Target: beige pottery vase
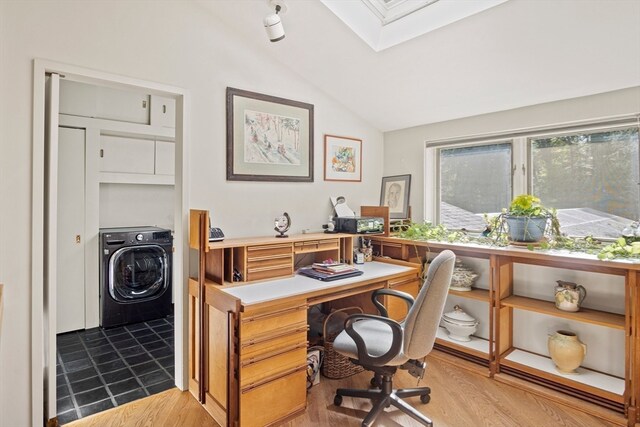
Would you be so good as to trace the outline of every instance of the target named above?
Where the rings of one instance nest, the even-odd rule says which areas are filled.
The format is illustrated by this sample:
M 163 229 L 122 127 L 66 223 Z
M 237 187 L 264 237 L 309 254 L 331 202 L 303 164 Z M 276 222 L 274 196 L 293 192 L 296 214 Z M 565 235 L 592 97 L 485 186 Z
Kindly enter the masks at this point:
M 551 358 L 555 364 L 558 371 L 565 374 L 576 374 L 575 369 L 580 366 L 586 354 L 586 345 L 582 343 L 574 332 L 563 330 L 559 330 L 554 334 L 549 336 L 548 341 L 548 348 Z

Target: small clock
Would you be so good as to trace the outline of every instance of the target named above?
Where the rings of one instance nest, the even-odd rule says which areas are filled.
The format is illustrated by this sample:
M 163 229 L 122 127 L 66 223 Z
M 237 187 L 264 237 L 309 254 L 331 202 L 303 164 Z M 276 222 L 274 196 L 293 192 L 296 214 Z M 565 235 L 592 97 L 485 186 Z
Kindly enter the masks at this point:
M 274 221 L 275 225 L 274 230 L 280 233 L 274 237 L 284 238 L 289 237 L 285 233 L 289 230 L 291 223 L 290 215 L 284 211 L 283 215 L 276 217 Z

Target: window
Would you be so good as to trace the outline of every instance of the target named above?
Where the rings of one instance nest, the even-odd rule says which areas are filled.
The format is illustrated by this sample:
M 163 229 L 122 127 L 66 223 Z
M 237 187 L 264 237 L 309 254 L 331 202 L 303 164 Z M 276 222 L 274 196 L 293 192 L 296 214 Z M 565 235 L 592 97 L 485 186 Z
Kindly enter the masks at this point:
M 452 229 L 483 230 L 485 225 L 483 218 L 483 213 L 497 213 L 508 204 L 512 196 L 511 166 L 512 162 L 512 151 L 511 142 L 493 144 L 439 149 L 440 181 L 440 195 L 439 214 L 440 222 Z
M 593 236 L 599 238 L 615 238 L 633 221 L 640 219 L 640 154 L 639 127 L 634 123 L 619 121 L 614 128 L 582 127 L 578 130 L 563 130 L 536 136 L 533 132 L 513 134 L 509 140 L 487 141 L 469 140 L 457 142 L 446 141 L 447 146 L 428 145 L 425 158 L 427 171 L 425 187 L 425 218 L 453 229 L 484 230 L 483 213 L 496 214 L 508 206 L 514 196 L 527 193 L 537 195 L 546 207 L 557 209 L 562 231 L 571 236 Z
M 539 197 L 546 206 L 557 208 L 562 231 L 570 235 L 579 236 L 592 235 L 598 237 L 618 237 L 625 226 L 640 217 L 638 128 L 628 128 L 619 130 L 603 131 L 530 139 L 530 166 L 531 193 Z

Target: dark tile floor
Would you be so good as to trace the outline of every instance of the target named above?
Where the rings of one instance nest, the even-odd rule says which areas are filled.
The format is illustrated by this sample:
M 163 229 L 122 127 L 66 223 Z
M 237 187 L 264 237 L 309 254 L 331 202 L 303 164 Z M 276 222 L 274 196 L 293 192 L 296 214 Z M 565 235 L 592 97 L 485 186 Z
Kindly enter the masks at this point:
M 110 329 L 96 328 L 57 335 L 57 403 L 58 421 L 62 424 L 144 397 L 166 390 L 174 386 L 174 335 L 173 316 L 161 319 Z

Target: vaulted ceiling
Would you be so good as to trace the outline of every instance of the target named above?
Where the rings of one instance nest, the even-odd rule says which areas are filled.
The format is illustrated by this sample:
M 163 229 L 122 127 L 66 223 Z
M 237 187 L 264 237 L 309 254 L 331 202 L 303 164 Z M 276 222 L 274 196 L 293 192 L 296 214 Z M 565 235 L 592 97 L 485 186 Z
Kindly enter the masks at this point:
M 640 85 L 640 0 L 510 0 L 396 45 L 376 52 L 319 0 L 286 0 L 287 12 L 281 16 L 286 33 L 285 39 L 276 43 L 269 42 L 262 26 L 264 16 L 273 12 L 267 0 L 217 1 L 202 3 L 248 43 L 267 51 L 273 58 L 359 115 L 379 130 L 386 131 L 626 88 Z

